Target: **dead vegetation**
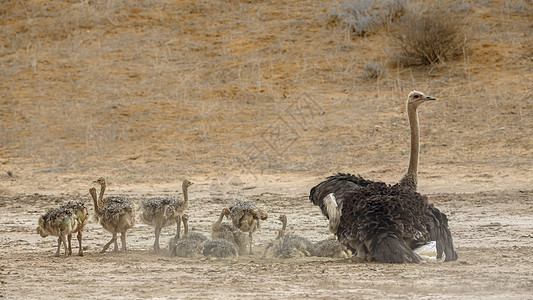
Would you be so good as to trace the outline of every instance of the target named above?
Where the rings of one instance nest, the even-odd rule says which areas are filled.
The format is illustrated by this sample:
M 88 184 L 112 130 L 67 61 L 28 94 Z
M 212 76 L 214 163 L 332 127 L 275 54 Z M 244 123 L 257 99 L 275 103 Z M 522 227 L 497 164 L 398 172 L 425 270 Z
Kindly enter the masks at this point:
M 0 62 L 2 77 L 0 143 L 3 153 L 4 172 L 11 170 L 21 179 L 60 173 L 70 178 L 104 169 L 122 182 L 136 182 L 145 175 L 164 183 L 175 174 L 222 173 L 229 170 L 246 173 L 315 172 L 326 174 L 335 170 L 351 170 L 354 165 L 366 171 L 376 162 L 386 159 L 381 165 L 394 165 L 404 159 L 408 145 L 402 142 L 406 134 L 402 113 L 402 95 L 415 88 L 428 91 L 444 100 L 428 115 L 434 125 L 424 146 L 432 155 L 424 158 L 424 163 L 434 165 L 449 161 L 458 164 L 484 163 L 495 165 L 501 160 L 523 165 L 533 155 L 531 138 L 520 134 L 521 129 L 533 125 L 530 113 L 533 104 L 525 82 L 531 81 L 529 53 L 530 40 L 526 35 L 530 4 L 522 1 L 497 1 L 489 5 L 466 3 L 457 13 L 465 16 L 469 23 L 467 39 L 468 51 L 449 61 L 447 52 L 425 53 L 434 64 L 429 77 L 427 68 L 398 66 L 392 55 L 397 52 L 391 24 L 400 22 L 409 10 L 397 10 L 403 14 L 389 14 L 386 9 L 367 11 L 395 17 L 370 30 L 371 34 L 355 36 L 328 24 L 331 12 L 328 7 L 355 3 L 282 2 L 274 6 L 269 2 L 242 3 L 205 1 L 196 3 L 161 1 L 157 2 L 87 1 L 75 2 L 6 1 L 0 14 Z M 371 62 L 382 62 L 383 67 L 369 67 Z M 507 151 L 510 144 L 520 146 L 516 151 Z M 114 166 L 116 160 L 124 162 L 119 169 Z M 446 59 L 444 64 L 437 62 L 439 56 Z M 484 114 L 497 108 L 498 114 Z M 355 114 L 372 118 L 354 118 Z
M 465 34 L 462 29 L 465 23 L 463 13 L 451 7 L 446 7 L 445 1 L 440 1 L 430 6 L 414 8 L 408 11 L 400 21 L 396 25 L 396 31 L 393 35 L 401 51 L 398 59 L 400 63 L 408 65 L 433 65 L 439 62 L 444 62 L 458 58 L 467 51 L 466 41 L 470 39 Z
M 329 14 L 329 21 L 340 27 L 344 30 L 356 36 L 362 36 L 379 31 L 379 27 L 385 24 L 387 25 L 404 14 L 406 7 L 406 0 L 381 0 L 377 1 L 365 0 L 345 0 L 339 3 L 334 7 Z

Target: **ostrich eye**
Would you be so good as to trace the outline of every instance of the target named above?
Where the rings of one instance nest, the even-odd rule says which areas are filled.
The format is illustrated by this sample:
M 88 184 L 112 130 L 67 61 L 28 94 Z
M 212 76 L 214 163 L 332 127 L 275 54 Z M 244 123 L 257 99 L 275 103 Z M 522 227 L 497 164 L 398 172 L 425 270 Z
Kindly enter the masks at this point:
M 414 95 L 414 97 L 415 99 L 421 97 L 418 95 Z

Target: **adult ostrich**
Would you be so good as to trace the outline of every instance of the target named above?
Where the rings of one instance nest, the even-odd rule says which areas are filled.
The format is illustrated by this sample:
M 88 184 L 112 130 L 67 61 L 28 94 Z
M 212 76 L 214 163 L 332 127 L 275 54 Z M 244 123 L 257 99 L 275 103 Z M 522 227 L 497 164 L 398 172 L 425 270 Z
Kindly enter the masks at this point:
M 329 177 L 324 181 L 312 188 L 309 197 L 312 203 L 320 207 L 323 213 L 329 220 L 329 228 L 332 233 L 336 234 L 340 242 L 352 248 L 357 254 L 357 258 L 362 261 L 373 261 L 391 263 L 416 263 L 424 261 L 412 250 L 431 241 L 436 241 L 437 253 L 437 258 L 441 258 L 445 253 L 445 261 L 452 261 L 457 259 L 457 255 L 453 247 L 453 241 L 449 230 L 447 217 L 431 204 L 429 204 L 426 197 L 416 192 L 417 182 L 419 151 L 419 126 L 417 110 L 420 104 L 437 99 L 418 91 L 413 91 L 408 94 L 407 109 L 411 135 L 411 151 L 409 165 L 407 172 L 400 182 L 394 185 L 390 185 L 365 179 L 357 175 L 339 173 Z

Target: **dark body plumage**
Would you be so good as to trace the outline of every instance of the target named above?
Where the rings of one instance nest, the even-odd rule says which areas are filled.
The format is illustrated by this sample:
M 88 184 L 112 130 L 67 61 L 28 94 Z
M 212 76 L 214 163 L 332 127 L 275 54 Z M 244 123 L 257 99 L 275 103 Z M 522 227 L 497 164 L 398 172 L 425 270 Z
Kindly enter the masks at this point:
M 351 201 L 352 195 L 354 193 L 361 188 L 373 183 L 373 181 L 366 180 L 360 176 L 349 174 L 338 173 L 338 174 L 327 178 L 327 179 L 311 189 L 310 194 L 310 199 L 312 203 L 320 207 L 324 215 L 329 218 L 327 207 L 323 203 L 323 199 L 330 194 L 334 192 L 338 206 L 342 208 L 345 201 Z
M 457 255 L 453 248 L 453 241 L 449 230 L 447 217 L 431 204 L 427 203 L 427 198 L 407 186 L 398 184 L 394 185 L 389 185 L 382 182 L 373 182 L 351 174 L 338 174 L 330 177 L 310 190 L 310 201 L 320 207 L 324 215 L 329 218 L 338 218 L 338 225 L 330 224 L 330 228 L 337 236 L 340 242 L 352 248 L 360 259 L 391 263 L 414 263 L 423 261 L 412 249 L 425 244 L 433 240 L 437 242 L 437 258 L 441 258 L 443 253 L 446 255 L 445 261 L 452 261 L 457 259 Z M 337 204 L 338 216 L 330 216 L 332 211 L 324 201 L 332 193 Z

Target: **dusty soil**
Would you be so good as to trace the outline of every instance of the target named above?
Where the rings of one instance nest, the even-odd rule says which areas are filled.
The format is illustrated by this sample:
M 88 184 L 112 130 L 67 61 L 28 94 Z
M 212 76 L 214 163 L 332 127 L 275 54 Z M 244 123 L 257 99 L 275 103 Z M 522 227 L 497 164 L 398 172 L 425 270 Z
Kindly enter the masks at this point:
M 1 230 L 2 274 L 2 295 L 11 298 L 51 298 L 59 295 L 71 297 L 96 298 L 241 298 L 245 297 L 266 298 L 339 298 L 354 297 L 359 299 L 392 298 L 445 298 L 521 299 L 530 298 L 533 291 L 533 259 L 530 254 L 532 250 L 533 192 L 507 191 L 466 194 L 436 194 L 429 197 L 439 208 L 448 213 L 459 257 L 458 261 L 449 263 L 435 262 L 420 265 L 356 264 L 349 260 L 328 259 L 315 257 L 294 259 L 260 259 L 265 244 L 276 236 L 277 222 L 268 219 L 256 237 L 255 255 L 229 259 L 188 259 L 168 257 L 168 252 L 157 254 L 152 251 L 153 231 L 147 226 L 139 223 L 128 235 L 129 252 L 98 254 L 110 235 L 96 223 L 88 224 L 84 232 L 85 256 L 54 257 L 56 242 L 54 238 L 41 239 L 34 231 L 36 220 L 41 212 L 57 203 L 87 197 L 76 195 L 49 196 L 35 195 L 19 196 L 11 198 L 2 197 Z M 295 232 L 314 241 L 327 238 L 326 222 L 314 206 L 303 196 L 296 197 L 265 193 L 258 195 L 249 195 L 245 198 L 264 207 L 275 217 L 282 212 L 287 214 Z M 219 208 L 228 201 L 207 196 L 208 186 L 195 186 L 190 215 L 193 230 L 207 234 Z M 173 228 L 163 230 L 162 241 L 168 241 L 174 233 Z M 133 195 L 137 201 L 144 195 Z
M 464 57 L 431 67 L 402 67 L 394 62 L 398 48 L 390 34 L 394 27 L 380 26 L 364 37 L 355 37 L 330 22 L 329 16 L 339 2 L 312 1 L 52 1 L 3 1 L 0 17 L 0 296 L 13 299 L 73 297 L 92 298 L 332 298 L 525 299 L 533 295 L 533 138 L 533 78 L 531 24 L 533 12 L 530 1 L 442 1 L 466 19 Z M 419 187 L 448 217 L 460 260 L 451 263 L 433 262 L 417 265 L 356 264 L 350 261 L 318 258 L 261 260 L 262 249 L 276 234 L 278 214 L 288 213 L 291 230 L 316 242 L 329 236 L 323 216 L 307 199 L 308 189 L 333 172 L 351 172 L 392 183 L 402 177 L 409 155 L 409 131 L 404 109 L 404 99 L 411 89 L 422 90 L 440 100 L 420 108 L 421 150 Z M 109 181 L 108 194 L 130 196 L 138 203 L 146 196 L 180 194 L 181 181 L 186 178 L 196 183 L 191 189 L 190 223 L 195 231 L 207 233 L 220 208 L 237 200 L 251 201 L 266 208 L 271 215 L 255 238 L 255 255 L 229 259 L 182 259 L 152 252 L 153 230 L 140 222 L 128 233 L 128 253 L 98 253 L 111 236 L 95 222 L 87 225 L 84 232 L 85 257 L 54 258 L 55 238 L 42 239 L 35 232 L 39 215 L 69 199 L 88 201 L 91 181 L 103 175 Z M 377 80 L 367 79 L 361 70 L 367 62 L 382 62 L 386 72 Z M 163 243 L 174 234 L 169 227 L 163 231 Z

